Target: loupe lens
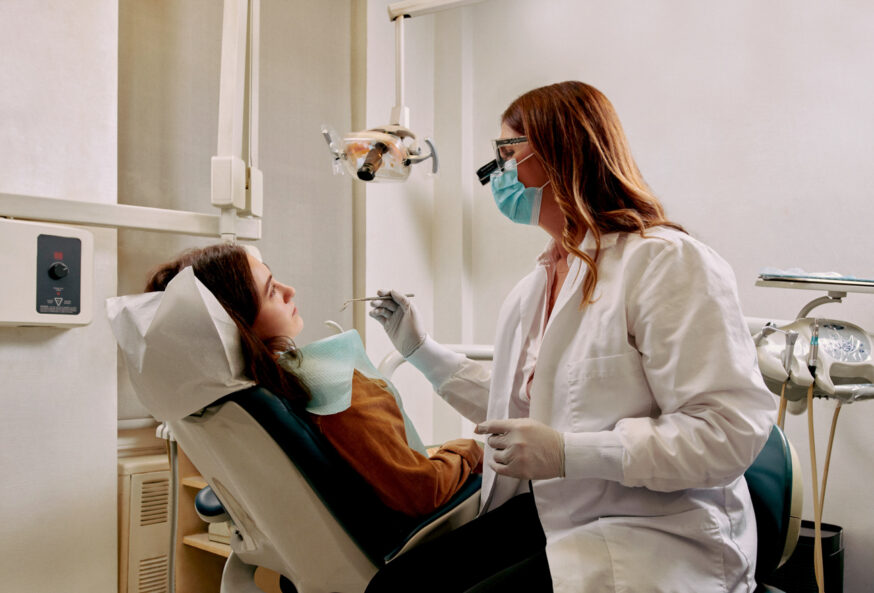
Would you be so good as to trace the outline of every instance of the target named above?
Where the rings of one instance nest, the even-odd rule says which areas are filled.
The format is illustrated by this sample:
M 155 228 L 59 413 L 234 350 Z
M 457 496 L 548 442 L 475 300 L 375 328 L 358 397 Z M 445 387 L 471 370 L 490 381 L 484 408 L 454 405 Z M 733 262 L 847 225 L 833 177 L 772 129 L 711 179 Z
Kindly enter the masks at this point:
M 490 181 L 491 174 L 495 171 L 499 169 L 498 161 L 492 160 L 477 170 L 476 174 L 481 184 L 484 185 L 488 184 Z

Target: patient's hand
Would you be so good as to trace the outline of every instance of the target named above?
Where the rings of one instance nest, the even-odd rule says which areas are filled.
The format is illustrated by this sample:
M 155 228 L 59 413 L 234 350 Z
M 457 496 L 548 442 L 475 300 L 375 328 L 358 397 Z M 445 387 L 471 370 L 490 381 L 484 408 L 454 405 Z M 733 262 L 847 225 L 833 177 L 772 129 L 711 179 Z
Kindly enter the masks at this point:
M 470 468 L 471 473 L 481 474 L 483 470 L 484 444 L 474 439 L 453 439 L 439 446 L 428 447 L 426 450 L 430 458 L 442 451 L 450 451 L 461 456 Z

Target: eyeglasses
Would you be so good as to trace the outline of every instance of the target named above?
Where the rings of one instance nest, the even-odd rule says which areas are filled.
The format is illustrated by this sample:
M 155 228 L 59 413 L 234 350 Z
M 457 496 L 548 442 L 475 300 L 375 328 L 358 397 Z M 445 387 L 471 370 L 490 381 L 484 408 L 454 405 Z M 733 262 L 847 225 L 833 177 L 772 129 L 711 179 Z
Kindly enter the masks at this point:
M 476 174 L 481 184 L 485 185 L 489 183 L 491 178 L 491 174 L 496 171 L 503 171 L 507 162 L 515 158 L 516 153 L 521 149 L 523 144 L 527 144 L 528 140 L 526 136 L 497 139 L 492 141 L 495 155 L 495 160 L 489 162 L 477 170 Z
M 527 136 L 522 136 L 511 138 L 504 138 L 493 140 L 493 145 L 497 164 L 499 169 L 503 170 L 507 161 L 514 159 L 522 147 L 522 145 L 527 145 L 528 141 Z

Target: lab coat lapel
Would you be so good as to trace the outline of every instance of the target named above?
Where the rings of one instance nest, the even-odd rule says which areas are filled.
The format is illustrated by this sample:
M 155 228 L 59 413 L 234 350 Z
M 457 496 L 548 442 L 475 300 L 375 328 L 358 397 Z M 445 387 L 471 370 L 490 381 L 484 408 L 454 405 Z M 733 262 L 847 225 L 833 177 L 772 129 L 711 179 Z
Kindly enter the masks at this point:
M 578 306 L 582 297 L 582 286 L 588 269 L 582 259 L 570 254 L 568 258 L 569 269 L 568 274 L 560 292 L 544 333 L 544 344 L 550 329 L 561 316 L 563 309 L 573 302 Z M 582 251 L 594 259 L 596 252 L 596 244 L 592 234 L 588 232 L 579 247 Z M 601 249 L 602 253 L 616 244 L 619 233 L 602 234 L 601 241 Z
M 545 329 L 531 388 L 532 394 L 529 417 L 550 424 L 553 414 L 554 389 L 553 387 L 559 355 L 553 352 L 557 347 L 561 352 L 566 348 L 568 339 L 565 335 L 576 333 L 585 311 L 578 311 L 582 296 L 582 288 L 588 269 L 582 259 L 571 254 L 568 258 L 569 270 Z M 587 233 L 579 249 L 594 259 L 596 245 L 591 233 Z M 610 233 L 601 236 L 601 253 L 615 245 L 618 237 L 618 233 Z
M 532 289 L 529 293 L 529 298 L 520 299 L 519 306 L 519 314 L 520 322 L 518 328 L 522 336 L 526 336 L 530 334 L 531 329 L 537 315 L 541 315 L 543 309 L 538 306 L 538 301 L 545 301 L 548 297 L 548 280 L 549 276 L 547 269 L 549 262 L 551 250 L 551 244 L 538 259 L 538 266 L 535 274 L 532 280 Z
M 548 424 L 552 423 L 555 390 L 554 385 L 559 357 L 553 353 L 556 347 L 562 348 L 567 340 L 561 337 L 569 331 L 573 332 L 574 321 L 566 318 L 575 313 L 581 297 L 581 288 L 586 272 L 585 266 L 581 266 L 583 260 L 570 255 L 569 262 L 569 271 L 546 326 L 538 355 L 531 387 L 531 397 L 528 417 Z

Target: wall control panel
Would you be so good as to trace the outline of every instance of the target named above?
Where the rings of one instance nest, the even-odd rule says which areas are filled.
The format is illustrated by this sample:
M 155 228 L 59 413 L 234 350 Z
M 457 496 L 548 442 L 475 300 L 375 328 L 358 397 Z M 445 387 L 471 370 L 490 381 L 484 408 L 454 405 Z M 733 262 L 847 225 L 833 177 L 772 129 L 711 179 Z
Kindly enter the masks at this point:
M 35 308 L 38 314 L 67 315 L 78 315 L 81 311 L 81 276 L 82 272 L 81 243 L 79 238 L 45 234 L 39 234 L 37 239 Z
M 89 324 L 92 318 L 93 238 L 90 232 L 76 227 L 4 219 L 0 219 L 0 265 L 4 278 L 0 288 L 0 326 L 48 326 L 71 327 Z

